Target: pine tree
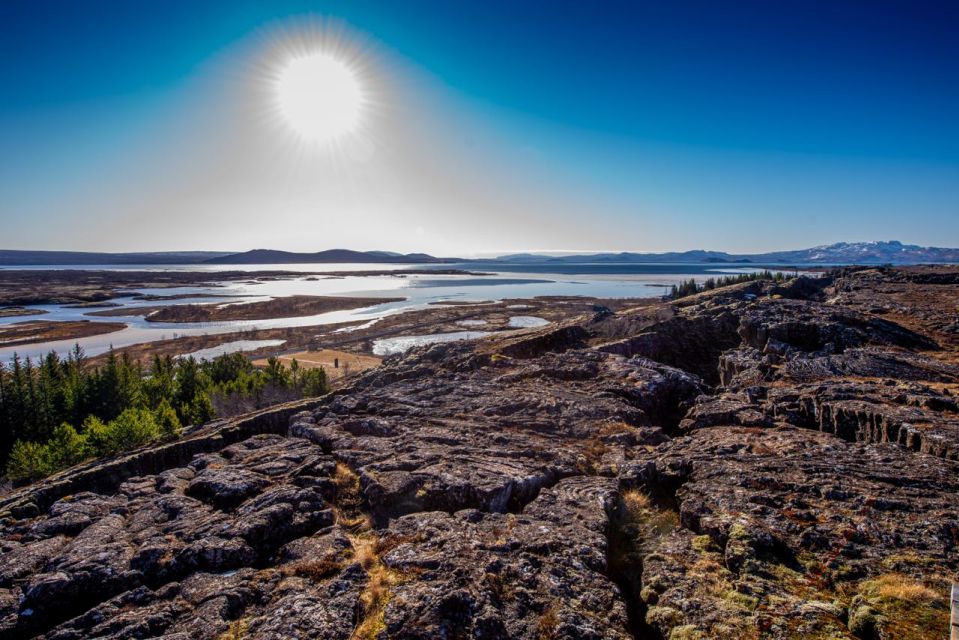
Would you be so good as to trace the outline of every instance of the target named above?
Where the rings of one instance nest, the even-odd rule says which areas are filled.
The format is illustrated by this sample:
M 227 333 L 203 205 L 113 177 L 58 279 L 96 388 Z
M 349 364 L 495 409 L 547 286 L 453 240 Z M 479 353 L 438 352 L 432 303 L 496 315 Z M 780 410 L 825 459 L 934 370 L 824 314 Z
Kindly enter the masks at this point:
M 305 397 L 314 397 L 322 395 L 329 391 L 329 385 L 325 370 L 321 367 L 304 370 L 302 377 L 302 395 Z
M 175 411 L 172 407 L 167 399 L 164 397 L 154 411 L 156 419 L 162 433 L 165 438 L 174 438 L 179 437 L 182 433 L 182 425 Z
M 211 420 L 215 417 L 215 411 L 210 396 L 205 392 L 200 392 L 195 395 L 189 407 L 190 420 L 190 424 L 195 425 L 203 424 Z

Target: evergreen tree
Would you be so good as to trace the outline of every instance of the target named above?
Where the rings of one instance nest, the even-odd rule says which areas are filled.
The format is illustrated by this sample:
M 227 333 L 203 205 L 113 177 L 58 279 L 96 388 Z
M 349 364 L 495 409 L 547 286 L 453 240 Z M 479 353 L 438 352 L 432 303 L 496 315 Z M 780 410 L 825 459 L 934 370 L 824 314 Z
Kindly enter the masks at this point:
M 94 453 L 90 446 L 86 437 L 81 435 L 68 423 L 63 423 L 54 429 L 50 439 L 46 444 L 47 452 L 47 461 L 52 470 L 65 468 L 76 464 L 89 457 Z
M 23 481 L 35 479 L 95 455 L 107 455 L 160 438 L 177 438 L 182 432 L 182 424 L 202 424 L 214 418 L 220 406 L 228 416 L 302 396 L 318 396 L 330 390 L 324 369 L 305 369 L 295 360 L 288 371 L 277 358 L 271 358 L 265 370 L 255 370 L 246 356 L 237 352 L 199 363 L 193 358 L 154 357 L 148 375 L 126 354 L 109 353 L 101 367 L 90 366 L 82 349 L 77 345 L 63 360 L 53 351 L 35 363 L 15 355 L 9 365 L 0 364 L 0 462 L 12 480 Z
M 189 407 L 190 424 L 195 425 L 199 425 L 209 421 L 215 417 L 215 413 L 211 398 L 206 392 L 199 392 L 194 397 Z
M 302 395 L 305 397 L 314 397 L 322 395 L 329 391 L 329 383 L 325 371 L 321 366 L 317 368 L 305 369 L 301 377 L 302 385 Z
M 180 436 L 182 432 L 182 426 L 177 414 L 166 398 L 163 398 L 155 409 L 156 420 L 164 437 L 167 438 L 175 438 Z
M 270 357 L 267 361 L 267 365 L 265 372 L 268 383 L 278 387 L 284 387 L 289 386 L 289 376 L 283 364 L 275 357 Z
M 290 366 L 291 382 L 294 387 L 298 386 L 298 374 L 300 367 L 298 361 L 293 357 Z
M 147 405 L 157 409 L 163 400 L 168 403 L 176 398 L 176 386 L 174 364 L 172 358 L 168 355 L 164 357 L 155 354 L 153 358 L 151 373 L 143 382 L 143 391 Z
M 110 452 L 110 445 L 107 424 L 94 415 L 90 415 L 84 421 L 81 427 L 80 432 L 86 439 L 92 451 L 98 455 L 104 455 Z
M 106 436 L 106 453 L 114 453 L 138 447 L 160 438 L 162 434 L 153 413 L 145 409 L 131 408 L 124 411 L 115 419 L 107 423 Z

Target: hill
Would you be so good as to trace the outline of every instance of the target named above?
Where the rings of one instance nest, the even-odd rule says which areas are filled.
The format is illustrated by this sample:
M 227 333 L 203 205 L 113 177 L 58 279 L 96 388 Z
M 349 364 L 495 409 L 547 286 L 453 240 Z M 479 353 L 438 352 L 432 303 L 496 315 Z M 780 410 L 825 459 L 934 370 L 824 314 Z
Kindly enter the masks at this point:
M 205 261 L 211 264 L 280 264 L 303 263 L 387 263 L 418 264 L 456 262 L 456 259 L 438 258 L 422 253 L 401 254 L 383 251 L 371 251 L 365 252 L 342 249 L 334 249 L 310 253 L 301 253 L 264 249 L 255 249 L 246 252 L 215 257 Z
M 732 254 L 718 251 L 696 250 L 681 252 L 653 253 L 640 253 L 630 252 L 583 254 L 560 256 L 547 256 L 531 254 L 517 254 L 502 256 L 496 260 L 514 263 L 544 263 L 571 264 L 594 263 L 722 263 L 797 264 L 832 264 L 841 265 L 864 264 L 946 264 L 959 263 L 959 249 L 953 248 L 924 247 L 904 244 L 898 241 L 881 241 L 877 242 L 842 242 L 805 249 L 751 254 Z
M 227 252 L 193 251 L 113 253 L 101 252 L 8 250 L 0 250 L 0 265 L 105 265 L 128 264 L 195 264 L 204 262 L 212 258 L 229 255 Z

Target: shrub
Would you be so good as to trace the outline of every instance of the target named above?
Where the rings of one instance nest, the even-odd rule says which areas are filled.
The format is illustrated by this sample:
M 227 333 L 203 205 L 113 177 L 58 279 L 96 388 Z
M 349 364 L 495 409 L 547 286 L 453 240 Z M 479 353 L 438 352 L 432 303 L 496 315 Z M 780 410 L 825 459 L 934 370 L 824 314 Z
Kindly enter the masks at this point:
M 109 451 L 109 437 L 107 424 L 94 415 L 89 415 L 83 422 L 81 426 L 81 432 L 87 439 L 88 444 L 94 453 L 102 455 Z
M 13 446 L 10 453 L 7 468 L 7 474 L 10 479 L 16 482 L 25 482 L 35 480 L 45 476 L 52 472 L 49 457 L 49 453 L 46 447 L 37 443 L 26 441 L 17 441 Z
M 86 436 L 78 434 L 74 427 L 68 423 L 63 423 L 54 429 L 51 438 L 45 446 L 47 450 L 47 455 L 52 471 L 68 467 L 76 464 L 91 456 L 93 452 Z
M 211 420 L 215 417 L 215 411 L 210 395 L 204 392 L 199 392 L 194 396 L 192 401 L 189 406 L 189 413 L 191 424 L 196 425 L 202 424 Z
M 137 447 L 160 438 L 162 434 L 161 430 L 152 412 L 142 409 L 127 409 L 116 418 L 108 423 L 106 429 L 106 449 L 103 453 L 113 453 Z
M 302 385 L 302 393 L 304 397 L 314 397 L 322 395 L 329 391 L 329 383 L 324 370 L 321 366 L 317 368 L 304 370 L 300 375 L 300 381 Z

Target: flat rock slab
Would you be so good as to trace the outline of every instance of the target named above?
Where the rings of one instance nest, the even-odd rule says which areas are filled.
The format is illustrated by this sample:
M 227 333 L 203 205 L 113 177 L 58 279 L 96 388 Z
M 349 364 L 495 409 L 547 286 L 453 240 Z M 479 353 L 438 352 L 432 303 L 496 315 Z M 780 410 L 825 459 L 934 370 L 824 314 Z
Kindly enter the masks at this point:
M 959 294 L 959 270 L 838 270 L 823 279 L 737 285 L 670 303 L 594 313 L 576 319 L 471 343 L 441 344 L 394 356 L 313 405 L 281 408 L 237 424 L 210 424 L 191 438 L 84 465 L 5 499 L 0 520 L 0 638 L 371 638 L 600 639 L 611 638 L 945 638 L 949 630 L 949 587 L 959 574 L 959 411 L 954 309 L 943 303 Z

